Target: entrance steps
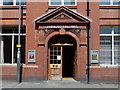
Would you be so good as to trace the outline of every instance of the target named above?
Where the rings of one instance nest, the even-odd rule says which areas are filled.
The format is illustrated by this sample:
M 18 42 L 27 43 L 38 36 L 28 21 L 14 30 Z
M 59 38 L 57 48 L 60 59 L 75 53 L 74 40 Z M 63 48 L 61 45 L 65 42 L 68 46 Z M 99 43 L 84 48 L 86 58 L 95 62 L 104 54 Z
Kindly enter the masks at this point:
M 77 82 L 75 79 L 71 78 L 64 78 L 61 80 L 65 81 L 76 82 Z

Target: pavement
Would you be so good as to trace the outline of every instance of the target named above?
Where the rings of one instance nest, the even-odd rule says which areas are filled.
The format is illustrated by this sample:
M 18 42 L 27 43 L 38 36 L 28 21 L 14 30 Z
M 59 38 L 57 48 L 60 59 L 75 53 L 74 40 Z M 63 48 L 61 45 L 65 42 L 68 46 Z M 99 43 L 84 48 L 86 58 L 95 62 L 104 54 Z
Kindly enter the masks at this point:
M 2 88 L 118 88 L 118 84 L 110 84 L 98 83 L 100 84 L 96 83 L 89 83 L 91 84 L 83 83 L 79 82 L 81 81 L 76 81 L 73 79 L 64 79 L 66 80 L 56 81 L 49 80 L 47 81 L 33 82 L 24 82 L 20 83 L 20 84 L 14 81 L 8 81 L 6 80 L 2 81 Z

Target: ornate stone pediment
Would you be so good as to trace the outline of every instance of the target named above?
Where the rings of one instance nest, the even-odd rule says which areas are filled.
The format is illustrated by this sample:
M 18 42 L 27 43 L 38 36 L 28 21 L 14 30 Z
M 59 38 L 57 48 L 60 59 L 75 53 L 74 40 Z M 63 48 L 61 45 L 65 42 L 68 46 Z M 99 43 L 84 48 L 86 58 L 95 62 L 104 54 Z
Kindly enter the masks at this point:
M 57 17 L 52 18 L 55 20 L 69 20 L 73 19 L 73 18 L 69 16 L 64 13 L 60 13 L 62 14 L 55 16 Z
M 79 21 L 75 19 L 71 16 L 70 16 L 67 14 L 63 12 L 50 19 L 45 22 L 52 23 L 50 22 L 55 23 L 79 23 Z M 81 22 L 84 22 L 82 19 Z
M 65 24 L 71 25 L 72 24 L 78 25 L 76 24 L 83 24 L 81 25 L 85 24 L 90 23 L 91 20 L 84 16 L 76 12 L 71 10 L 72 9 L 70 9 L 66 7 L 62 6 L 60 7 L 59 7 L 54 10 L 49 12 L 50 13 L 45 14 L 42 16 L 34 20 L 35 24 L 35 26 L 44 25 L 49 25 L 47 24 L 51 25 L 54 24 L 52 25 L 59 24 L 61 25 L 62 24 L 66 25 Z
M 47 36 L 52 33 L 56 31 L 58 33 L 61 35 L 65 35 L 68 31 L 73 33 L 77 36 L 79 37 L 80 31 L 84 26 L 86 30 L 86 27 L 89 23 L 90 25 L 91 20 L 84 16 L 76 12 L 71 10 L 72 9 L 70 9 L 66 7 L 62 6 L 55 9 L 56 10 L 51 11 L 48 13 L 47 13 L 40 17 L 34 20 L 35 24 L 36 31 L 37 29 L 39 33 L 37 33 L 39 37 L 38 36 L 39 45 L 44 45 L 44 41 Z

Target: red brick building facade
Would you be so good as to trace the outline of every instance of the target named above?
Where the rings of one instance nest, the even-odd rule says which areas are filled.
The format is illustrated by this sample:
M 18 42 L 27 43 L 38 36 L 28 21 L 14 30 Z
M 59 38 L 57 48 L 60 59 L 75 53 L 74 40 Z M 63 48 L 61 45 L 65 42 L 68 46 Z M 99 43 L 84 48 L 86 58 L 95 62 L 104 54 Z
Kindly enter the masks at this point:
M 89 6 L 90 12 L 86 11 L 88 7 L 87 8 L 87 3 L 80 0 L 71 0 L 69 3 L 65 0 L 56 2 L 51 0 L 44 1 L 40 0 L 35 2 L 28 0 L 26 4 L 22 2 L 22 7 L 21 14 L 22 12 L 21 23 L 21 53 L 22 73 L 21 73 L 23 81 L 27 80 L 29 81 L 52 80 L 61 80 L 64 78 L 73 78 L 76 80 L 85 81 L 86 83 L 88 73 L 86 73 L 87 69 L 87 64 L 88 59 L 87 50 L 88 45 L 87 40 L 87 31 L 90 30 L 90 56 L 90 81 L 107 81 L 114 82 L 112 81 L 118 82 L 118 73 L 119 53 L 118 55 L 119 49 L 120 38 L 119 25 L 119 21 L 120 17 L 118 17 L 119 8 L 118 3 L 113 0 L 110 1 L 110 5 L 106 2 L 90 1 Z M 18 32 L 18 8 L 19 9 L 16 2 L 7 6 L 5 2 L 0 6 L 0 10 L 2 14 L 1 21 L 2 30 L 0 32 L 0 36 L 1 54 L 0 59 L 1 57 L 2 77 L 4 79 L 13 79 L 17 80 L 17 66 L 16 62 L 17 54 L 17 48 L 16 48 Z M 89 13 L 89 15 L 86 14 Z

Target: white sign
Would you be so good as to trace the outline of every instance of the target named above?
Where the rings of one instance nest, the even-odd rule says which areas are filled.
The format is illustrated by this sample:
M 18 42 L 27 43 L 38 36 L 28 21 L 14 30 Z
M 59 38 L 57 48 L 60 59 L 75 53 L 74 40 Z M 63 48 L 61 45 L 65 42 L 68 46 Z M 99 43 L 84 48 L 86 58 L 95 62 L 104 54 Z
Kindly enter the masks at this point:
M 36 61 L 36 50 L 28 50 L 28 62 L 31 63 L 35 63 Z
M 98 56 L 99 58 L 98 54 L 98 50 L 91 50 L 91 63 L 98 63 Z
M 46 26 L 42 26 L 42 28 L 78 28 L 78 25 L 48 25 Z
M 61 60 L 61 56 L 57 56 L 57 60 Z

